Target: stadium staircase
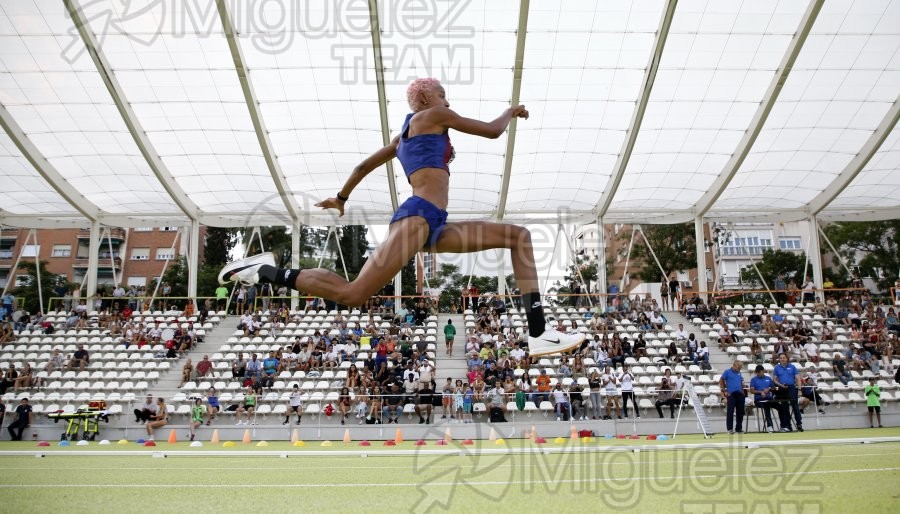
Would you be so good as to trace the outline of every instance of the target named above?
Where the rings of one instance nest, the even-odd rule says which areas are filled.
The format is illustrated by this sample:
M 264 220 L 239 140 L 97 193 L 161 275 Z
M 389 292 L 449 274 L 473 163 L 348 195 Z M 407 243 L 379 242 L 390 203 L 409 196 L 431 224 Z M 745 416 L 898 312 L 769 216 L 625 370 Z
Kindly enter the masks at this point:
M 685 317 L 678 311 L 664 311 L 664 315 L 668 321 L 668 325 L 676 329 L 679 324 L 683 324 L 688 333 L 693 332 L 698 341 L 705 341 L 709 350 L 709 361 L 713 370 L 720 373 L 732 365 L 732 359 L 718 347 L 718 341 L 709 339 L 708 334 L 704 333 L 700 328 Z
M 459 379 L 464 379 L 466 375 L 465 338 L 466 333 L 464 316 L 456 314 L 449 315 L 441 314 L 439 318 L 437 339 L 435 346 L 436 385 L 439 391 L 443 388 L 446 378 Z M 446 325 L 448 318 L 452 320 L 457 332 L 454 342 L 454 357 L 448 357 L 442 328 Z

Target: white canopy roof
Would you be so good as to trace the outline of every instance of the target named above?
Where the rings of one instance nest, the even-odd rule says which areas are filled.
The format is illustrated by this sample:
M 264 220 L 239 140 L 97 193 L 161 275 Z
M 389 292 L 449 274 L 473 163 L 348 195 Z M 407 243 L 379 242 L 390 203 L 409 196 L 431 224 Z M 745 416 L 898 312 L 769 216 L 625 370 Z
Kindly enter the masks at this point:
M 402 2 L 349 1 L 253 2 L 230 0 L 0 0 L 0 225 L 29 227 L 82 226 L 90 220 L 118 226 L 180 225 L 195 220 L 209 225 L 332 224 L 337 220 L 313 204 L 336 193 L 357 163 L 395 136 L 408 110 L 404 89 L 412 77 L 435 76 L 444 82 L 452 108 L 465 116 L 491 120 L 512 102 L 526 104 L 532 118 L 514 122 L 503 136 L 493 141 L 455 132 L 449 209 L 452 219 L 499 219 L 532 223 L 585 221 L 671 223 L 702 217 L 708 220 L 887 219 L 900 215 L 900 0 L 618 0 L 494 0 Z M 343 223 L 385 224 L 410 189 L 397 161 L 372 173 L 356 188 Z

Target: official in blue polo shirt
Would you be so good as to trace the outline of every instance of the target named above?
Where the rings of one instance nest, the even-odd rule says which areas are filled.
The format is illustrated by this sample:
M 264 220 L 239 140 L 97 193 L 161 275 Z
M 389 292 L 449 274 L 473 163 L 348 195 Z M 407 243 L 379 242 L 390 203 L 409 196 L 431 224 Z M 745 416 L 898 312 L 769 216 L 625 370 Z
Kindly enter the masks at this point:
M 774 403 L 774 381 L 770 377 L 765 375 L 765 368 L 761 365 L 757 365 L 755 369 L 755 375 L 750 381 L 750 393 L 754 395 L 754 403 L 755 407 L 763 410 L 767 432 L 774 432 L 774 428 L 770 410 L 773 406 L 778 408 L 778 404 Z
M 803 432 L 802 423 L 802 417 L 798 401 L 798 390 L 797 386 L 799 371 L 794 365 L 790 364 L 786 352 L 779 355 L 779 363 L 773 368 L 773 379 L 776 386 L 781 390 L 787 392 L 786 399 L 789 403 L 798 431 Z M 791 431 L 790 426 L 790 416 L 786 409 L 783 409 L 783 413 L 779 412 L 782 417 L 781 421 L 782 431 Z
M 727 400 L 726 419 L 726 427 L 729 434 L 738 433 L 743 433 L 743 420 L 745 408 L 745 399 L 743 387 L 743 378 L 741 374 L 741 370 L 743 365 L 741 361 L 735 360 L 731 368 L 724 371 L 721 376 L 719 382 L 719 386 L 723 396 Z M 736 425 L 734 422 L 736 415 Z

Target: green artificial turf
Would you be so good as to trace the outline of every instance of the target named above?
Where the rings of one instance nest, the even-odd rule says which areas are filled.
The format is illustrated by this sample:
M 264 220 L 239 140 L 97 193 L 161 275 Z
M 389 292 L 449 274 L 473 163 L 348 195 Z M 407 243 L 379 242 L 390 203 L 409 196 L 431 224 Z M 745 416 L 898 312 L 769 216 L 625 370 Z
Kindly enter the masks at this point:
M 375 440 L 369 448 L 335 442 L 329 449 L 312 442 L 299 449 L 286 442 L 272 442 L 265 448 L 237 443 L 234 452 L 269 450 L 291 456 L 179 456 L 178 450 L 228 450 L 208 443 L 202 448 L 188 448 L 187 443 L 161 444 L 138 456 L 105 455 L 68 457 L 86 451 L 146 450 L 137 444 L 102 446 L 36 448 L 33 442 L 0 444 L 0 452 L 10 450 L 47 451 L 42 459 L 33 455 L 0 457 L 0 504 L 5 512 L 81 512 L 106 509 L 120 512 L 240 512 L 263 510 L 268 512 L 429 511 L 473 512 L 600 511 L 669 512 L 897 512 L 900 477 L 900 442 L 821 444 L 750 448 L 741 443 L 724 448 L 699 447 L 676 449 L 677 444 L 729 441 L 727 437 L 684 436 L 672 441 L 594 439 L 591 443 L 563 443 L 574 447 L 621 446 L 617 451 L 587 452 L 478 454 L 478 448 L 495 449 L 532 447 L 528 441 L 481 442 L 471 447 L 453 445 L 417 447 L 408 441 L 393 449 L 410 450 L 402 456 L 378 455 L 385 447 Z M 804 440 L 892 436 L 900 436 L 900 429 L 817 431 L 800 434 L 746 435 L 740 443 L 758 440 Z M 414 450 L 458 449 L 449 455 L 425 455 Z M 671 447 L 664 451 L 623 451 L 651 447 Z M 152 451 L 170 453 L 168 458 L 151 458 Z M 540 448 L 564 448 L 551 440 Z M 329 451 L 328 455 L 302 455 L 310 451 Z M 365 458 L 358 454 L 362 449 L 371 451 Z

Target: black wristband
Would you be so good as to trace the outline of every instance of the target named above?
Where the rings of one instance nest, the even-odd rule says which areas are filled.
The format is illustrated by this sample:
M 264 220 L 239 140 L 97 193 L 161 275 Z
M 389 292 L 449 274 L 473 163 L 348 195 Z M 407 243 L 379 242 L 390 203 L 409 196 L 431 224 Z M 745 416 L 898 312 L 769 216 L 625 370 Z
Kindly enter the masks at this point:
M 343 196 L 339 191 L 336 195 L 337 199 L 342 200 L 340 201 L 345 202 L 349 200 L 349 197 L 347 196 Z

